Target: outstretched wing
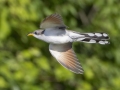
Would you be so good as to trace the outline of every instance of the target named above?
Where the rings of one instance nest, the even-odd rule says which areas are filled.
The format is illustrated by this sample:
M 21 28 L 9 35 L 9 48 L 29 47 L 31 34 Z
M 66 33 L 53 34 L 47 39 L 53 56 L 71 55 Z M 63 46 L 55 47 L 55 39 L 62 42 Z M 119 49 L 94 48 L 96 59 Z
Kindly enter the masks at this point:
M 75 73 L 82 74 L 83 73 L 83 69 L 80 63 L 79 62 L 77 57 L 75 53 L 72 48 L 72 43 L 68 43 L 66 44 L 59 44 L 61 45 L 55 44 L 51 44 L 49 45 L 49 49 L 51 53 L 57 60 L 60 64 L 71 71 Z
M 57 14 L 53 14 L 47 17 L 41 22 L 40 27 L 41 28 L 48 28 L 61 27 L 66 28 L 66 26 L 63 21 L 61 15 Z

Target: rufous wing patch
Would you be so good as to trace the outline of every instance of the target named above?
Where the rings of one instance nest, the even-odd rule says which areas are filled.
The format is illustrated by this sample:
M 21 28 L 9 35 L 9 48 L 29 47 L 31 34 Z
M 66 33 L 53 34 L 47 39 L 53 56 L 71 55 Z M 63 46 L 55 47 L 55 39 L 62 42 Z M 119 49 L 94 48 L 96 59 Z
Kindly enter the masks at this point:
M 77 57 L 71 46 L 70 44 L 69 46 L 70 42 L 69 44 L 65 45 L 67 44 L 63 44 L 62 46 L 58 45 L 58 50 L 55 46 L 56 50 L 51 48 L 52 49 L 49 48 L 51 53 L 57 60 L 61 65 L 73 72 L 81 74 L 83 73 L 83 69 L 80 63 L 79 62 Z

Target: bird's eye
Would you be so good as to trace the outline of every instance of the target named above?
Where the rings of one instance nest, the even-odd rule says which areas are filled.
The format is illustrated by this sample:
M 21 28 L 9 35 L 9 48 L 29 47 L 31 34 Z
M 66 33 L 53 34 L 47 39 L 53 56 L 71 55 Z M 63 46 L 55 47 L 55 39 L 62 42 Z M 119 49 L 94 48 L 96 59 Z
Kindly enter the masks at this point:
M 37 35 L 37 32 L 35 32 L 33 33 Z

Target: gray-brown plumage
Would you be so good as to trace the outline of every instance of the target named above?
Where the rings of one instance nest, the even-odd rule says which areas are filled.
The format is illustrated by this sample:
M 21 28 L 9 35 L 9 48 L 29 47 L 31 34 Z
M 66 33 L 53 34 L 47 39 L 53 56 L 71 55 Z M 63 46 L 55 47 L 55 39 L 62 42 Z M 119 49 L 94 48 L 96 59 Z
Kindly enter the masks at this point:
M 108 34 L 104 33 L 81 33 L 65 29 L 67 28 L 63 21 L 61 16 L 58 14 L 53 14 L 44 19 L 41 23 L 40 28 L 43 28 L 38 30 L 37 30 L 32 33 L 28 34 L 28 36 L 33 36 L 48 43 L 50 43 L 49 48 L 49 50 L 53 57 L 55 57 L 58 62 L 63 66 L 71 71 L 75 73 L 81 74 L 83 73 L 83 69 L 73 49 L 72 48 L 72 43 L 77 41 L 78 42 L 95 43 L 104 44 L 102 45 L 109 44 L 109 39 Z
M 49 49 L 52 55 L 56 58 L 58 62 L 66 68 L 76 73 L 78 73 L 82 74 L 83 72 L 83 70 L 81 64 L 80 64 L 76 55 L 72 48 L 72 43 L 68 43 L 64 44 L 60 44 L 62 45 L 54 44 L 50 44 Z

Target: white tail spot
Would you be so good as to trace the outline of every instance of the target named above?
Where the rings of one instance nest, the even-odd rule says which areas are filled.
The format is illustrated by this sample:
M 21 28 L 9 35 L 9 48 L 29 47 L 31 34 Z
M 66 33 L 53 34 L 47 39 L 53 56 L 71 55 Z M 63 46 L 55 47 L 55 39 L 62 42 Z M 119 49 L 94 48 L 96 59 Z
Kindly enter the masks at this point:
M 109 42 L 107 41 L 104 42 L 107 44 L 109 44 Z
M 108 35 L 105 33 L 103 33 L 103 36 L 107 37 Z
M 92 33 L 86 33 L 90 36 L 94 36 L 94 34 Z
M 96 43 L 96 41 L 91 39 L 89 42 L 92 43 Z
M 96 36 L 101 37 L 103 35 L 100 33 L 95 33 Z
M 99 41 L 100 44 L 105 44 L 105 42 L 103 41 Z

